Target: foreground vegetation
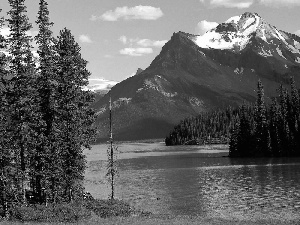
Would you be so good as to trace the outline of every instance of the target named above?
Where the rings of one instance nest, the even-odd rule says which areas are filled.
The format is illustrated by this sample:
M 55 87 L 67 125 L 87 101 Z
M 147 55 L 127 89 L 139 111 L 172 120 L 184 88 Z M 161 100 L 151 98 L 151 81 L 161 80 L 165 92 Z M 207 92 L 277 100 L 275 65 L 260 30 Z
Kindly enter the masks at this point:
M 95 119 L 95 114 L 89 107 L 93 99 L 92 92 L 82 90 L 87 85 L 90 72 L 86 69 L 87 61 L 81 57 L 80 48 L 70 30 L 63 28 L 57 38 L 53 38 L 51 28 L 53 24 L 49 18 L 48 3 L 44 0 L 40 0 L 36 23 L 39 29 L 37 35 L 34 39 L 37 49 L 38 56 L 34 56 L 32 51 L 33 39 L 29 34 L 32 27 L 26 14 L 25 0 L 8 0 L 11 10 L 7 13 L 8 19 L 0 18 L 0 30 L 5 24 L 9 29 L 10 33 L 5 37 L 0 35 L 0 158 L 0 215 L 22 220 L 36 219 L 31 217 L 35 214 L 39 217 L 55 215 L 63 212 L 72 218 L 77 213 L 87 213 L 71 203 L 82 198 L 84 194 L 83 180 L 86 162 L 82 151 L 83 147 L 90 148 L 90 144 L 94 138 L 95 131 L 92 125 Z
M 241 225 L 239 224 L 248 225 L 299 225 L 299 217 L 289 218 L 271 218 L 273 217 L 263 215 L 258 218 L 249 218 L 245 219 L 235 218 L 208 218 L 200 216 L 180 216 L 158 215 L 145 215 L 126 217 L 118 217 L 102 218 L 94 214 L 92 214 L 89 218 L 77 221 L 78 222 L 65 222 L 62 224 L 72 224 L 83 225 L 87 224 L 92 225 L 99 225 L 97 224 L 106 225 L 141 225 L 139 224 L 148 225 L 187 225 L 185 224 L 194 225 Z M 57 222 L 24 222 L 10 221 L 0 221 L 0 224 L 11 225 L 22 225 L 20 224 L 34 225 L 38 224 L 45 225 L 56 225 Z
M 80 201 L 76 201 L 69 203 L 64 203 L 43 205 L 39 204 L 33 205 L 22 205 L 16 206 L 8 212 L 10 218 L 4 217 L 0 217 L 0 221 L 6 222 L 10 221 L 33 222 L 37 223 L 46 222 L 52 223 L 67 222 L 74 223 L 76 222 L 91 219 L 94 215 L 100 218 L 117 217 L 127 217 L 133 215 L 148 215 L 148 214 L 135 210 L 126 203 L 122 201 L 118 200 L 96 200 L 92 198 Z

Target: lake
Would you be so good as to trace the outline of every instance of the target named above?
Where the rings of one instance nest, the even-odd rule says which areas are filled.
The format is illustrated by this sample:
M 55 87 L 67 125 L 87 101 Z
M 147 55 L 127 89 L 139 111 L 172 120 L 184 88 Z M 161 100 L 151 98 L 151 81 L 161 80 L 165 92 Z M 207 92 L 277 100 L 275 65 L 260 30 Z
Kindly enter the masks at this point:
M 298 218 L 300 214 L 300 158 L 256 159 L 252 158 L 244 159 L 228 159 L 228 146 L 166 146 L 162 143 L 128 143 L 118 144 L 118 166 L 119 174 L 116 185 L 116 197 L 127 201 L 136 208 L 151 212 L 155 214 L 183 215 L 230 218 L 251 218 L 255 217 L 262 218 L 268 217 L 273 218 Z M 85 188 L 96 198 L 107 199 L 110 192 L 108 183 L 105 178 L 107 155 L 107 145 L 94 145 L 92 150 L 84 150 L 88 162 L 86 171 Z

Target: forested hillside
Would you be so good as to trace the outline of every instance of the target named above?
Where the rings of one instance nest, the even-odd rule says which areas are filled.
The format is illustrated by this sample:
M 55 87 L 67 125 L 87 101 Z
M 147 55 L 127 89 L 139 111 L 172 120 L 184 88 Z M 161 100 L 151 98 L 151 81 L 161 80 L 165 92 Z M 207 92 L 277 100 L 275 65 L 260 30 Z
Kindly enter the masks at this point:
M 192 118 L 188 118 L 184 120 L 171 131 L 170 135 L 165 139 L 166 145 L 198 144 L 209 143 L 229 143 L 231 157 L 246 157 L 255 156 L 260 157 L 296 156 L 300 156 L 300 111 L 299 92 L 295 84 L 293 77 L 290 77 L 290 91 L 281 84 L 277 90 L 278 96 L 272 98 L 272 104 L 267 106 L 265 103 L 264 90 L 263 85 L 259 79 L 257 89 L 257 98 L 254 105 L 245 103 L 240 107 L 235 109 L 229 108 L 208 113 L 203 113 L 196 117 Z

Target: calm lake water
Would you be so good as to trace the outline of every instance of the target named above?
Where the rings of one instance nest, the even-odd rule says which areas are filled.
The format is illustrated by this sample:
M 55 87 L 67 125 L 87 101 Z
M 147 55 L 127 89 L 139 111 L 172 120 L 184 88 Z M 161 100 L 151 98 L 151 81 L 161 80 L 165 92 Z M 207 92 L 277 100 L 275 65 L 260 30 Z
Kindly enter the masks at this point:
M 300 158 L 264 159 L 228 159 L 228 148 L 224 146 L 178 146 L 166 147 L 163 143 L 137 144 L 118 144 L 118 165 L 119 173 L 116 186 L 116 196 L 129 202 L 136 207 L 157 214 L 188 215 L 196 215 L 210 217 L 226 217 L 230 218 L 239 217 L 246 218 L 256 216 L 260 217 L 293 218 L 300 214 Z M 109 197 L 109 186 L 105 179 L 106 155 L 107 145 L 96 145 L 89 151 L 85 151 L 88 160 L 85 184 L 87 189 L 94 197 L 105 199 Z

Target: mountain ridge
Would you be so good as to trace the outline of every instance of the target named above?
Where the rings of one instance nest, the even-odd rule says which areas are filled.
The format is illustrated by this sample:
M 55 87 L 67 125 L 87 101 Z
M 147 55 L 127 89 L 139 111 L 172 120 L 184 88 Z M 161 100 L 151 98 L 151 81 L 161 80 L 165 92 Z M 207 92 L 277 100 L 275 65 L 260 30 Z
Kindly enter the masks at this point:
M 199 35 L 190 34 L 183 32 L 173 33 L 172 37 L 162 48 L 160 53 L 144 71 L 117 84 L 112 88 L 109 94 L 113 101 L 115 136 L 117 140 L 130 140 L 156 138 L 164 138 L 176 123 L 189 116 L 194 116 L 202 112 L 225 107 L 229 105 L 236 106 L 245 100 L 251 102 L 255 101 L 257 80 L 261 79 L 265 87 L 265 92 L 267 100 L 274 96 L 279 83 L 288 84 L 290 76 L 295 76 L 296 85 L 300 85 L 300 37 L 281 31 L 273 30 L 269 36 L 263 31 L 249 27 L 262 25 L 275 29 L 274 26 L 252 20 L 247 22 L 246 18 L 262 18 L 255 14 L 246 13 L 238 17 L 233 17 L 227 21 L 233 26 L 219 25 L 205 34 L 218 32 L 217 37 L 224 37 L 219 43 L 228 42 L 232 48 L 226 45 L 224 49 L 199 46 Z M 99 140 L 105 140 L 108 121 L 108 94 L 93 105 L 98 114 L 97 123 L 104 130 L 99 132 Z M 238 40 L 232 32 L 239 32 L 233 25 L 238 24 L 254 32 L 246 31 L 243 37 L 248 41 L 241 40 L 241 34 Z M 246 44 L 240 48 L 235 47 L 231 40 L 241 41 Z M 264 35 L 255 35 L 258 33 L 264 33 Z M 273 34 L 277 35 L 275 40 Z M 217 41 L 216 37 L 213 42 Z M 206 40 L 206 44 L 210 42 Z M 266 37 L 266 42 L 263 37 Z

